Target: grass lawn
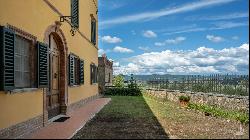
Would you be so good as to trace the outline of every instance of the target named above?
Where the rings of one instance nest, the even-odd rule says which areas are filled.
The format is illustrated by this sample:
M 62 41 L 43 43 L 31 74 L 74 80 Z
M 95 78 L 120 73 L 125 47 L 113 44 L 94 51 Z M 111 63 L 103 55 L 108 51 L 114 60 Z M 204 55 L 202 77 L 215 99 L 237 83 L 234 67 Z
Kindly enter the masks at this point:
M 196 139 L 215 139 L 219 138 L 224 139 L 226 138 L 231 139 L 248 139 L 249 135 L 249 125 L 244 126 L 245 131 L 243 136 L 236 135 L 239 131 L 240 123 L 234 120 L 230 120 L 226 119 L 213 117 L 209 116 L 205 116 L 204 113 L 198 112 L 194 110 L 183 109 L 179 108 L 179 104 L 173 102 L 167 101 L 162 102 L 154 98 L 148 96 L 144 96 L 145 100 L 163 127 L 170 136 L 175 138 Z
M 239 130 L 239 123 L 235 121 L 212 117 L 210 116 L 206 116 L 202 113 L 199 113 L 195 111 L 183 109 L 180 109 L 178 104 L 172 102 L 166 101 L 164 103 L 150 97 L 146 96 L 142 97 L 122 96 L 110 96 L 113 100 L 107 105 L 89 122 L 72 138 L 75 139 L 88 139 L 92 138 L 99 139 L 128 139 L 132 138 L 136 139 L 153 138 L 157 139 L 164 138 L 189 138 L 187 139 L 196 138 L 249 138 L 249 125 L 244 126 L 245 132 L 243 136 L 237 136 L 236 134 Z

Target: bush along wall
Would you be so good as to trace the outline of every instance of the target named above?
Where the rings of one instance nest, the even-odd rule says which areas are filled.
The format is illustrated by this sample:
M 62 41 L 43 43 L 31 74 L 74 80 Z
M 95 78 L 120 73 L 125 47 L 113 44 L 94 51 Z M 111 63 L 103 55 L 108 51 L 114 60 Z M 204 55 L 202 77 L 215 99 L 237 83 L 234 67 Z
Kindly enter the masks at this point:
M 208 114 L 206 115 L 211 115 L 216 117 L 220 117 L 228 119 L 233 119 L 238 121 L 242 123 L 242 124 L 246 124 L 249 123 L 249 114 L 247 113 L 242 112 L 238 111 L 228 110 L 218 107 L 211 106 L 207 105 L 204 105 L 191 103 L 188 106 L 188 108 L 197 110 L 205 113 L 205 115 Z
M 117 87 L 113 87 L 111 88 L 107 88 L 105 91 L 105 95 L 109 95 L 116 96 L 114 95 L 123 96 L 142 96 L 142 92 L 141 91 L 139 88 L 134 88 L 120 87 L 122 88 Z

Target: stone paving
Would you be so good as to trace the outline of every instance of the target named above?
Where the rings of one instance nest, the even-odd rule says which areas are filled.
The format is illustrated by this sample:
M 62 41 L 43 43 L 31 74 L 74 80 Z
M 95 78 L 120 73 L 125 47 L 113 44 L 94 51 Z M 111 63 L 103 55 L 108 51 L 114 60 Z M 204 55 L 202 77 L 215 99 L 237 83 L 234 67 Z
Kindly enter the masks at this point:
M 99 112 L 105 105 L 111 101 L 111 99 L 109 98 L 100 98 L 85 104 L 84 106 L 70 113 L 69 113 L 68 117 L 70 117 L 70 118 L 63 122 L 52 122 L 47 126 L 40 129 L 30 134 L 23 137 L 23 138 L 28 139 L 69 139 L 73 137 L 76 132 L 82 128 L 87 122 L 95 116 L 95 114 Z

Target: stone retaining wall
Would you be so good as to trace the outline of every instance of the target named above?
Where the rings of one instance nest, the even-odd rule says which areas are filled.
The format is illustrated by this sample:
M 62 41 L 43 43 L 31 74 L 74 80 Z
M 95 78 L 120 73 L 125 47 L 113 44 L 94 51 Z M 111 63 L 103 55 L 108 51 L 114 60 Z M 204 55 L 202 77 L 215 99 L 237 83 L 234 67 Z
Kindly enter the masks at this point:
M 190 91 L 185 92 L 181 92 L 177 90 L 173 90 L 153 89 L 146 89 L 146 93 L 152 96 L 157 97 L 161 99 L 166 99 L 171 101 L 178 102 L 179 100 L 179 96 L 183 95 L 190 96 L 190 101 L 191 103 L 204 104 L 216 106 L 226 108 L 226 109 L 239 110 L 249 111 L 249 97 L 247 96 L 236 96 L 220 94 L 209 93 L 195 92 L 188 92 Z

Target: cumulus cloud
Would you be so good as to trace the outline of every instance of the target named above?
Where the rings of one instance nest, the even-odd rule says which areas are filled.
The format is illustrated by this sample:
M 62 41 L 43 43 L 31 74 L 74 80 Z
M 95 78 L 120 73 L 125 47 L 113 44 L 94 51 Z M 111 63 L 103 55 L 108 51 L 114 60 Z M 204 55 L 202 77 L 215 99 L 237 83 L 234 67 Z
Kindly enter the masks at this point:
M 135 51 L 132 50 L 124 47 L 118 46 L 116 46 L 113 50 L 114 52 L 125 53 L 131 53 Z
M 111 52 L 111 50 L 109 49 L 103 50 L 105 49 L 99 49 L 98 52 L 98 56 L 100 56 L 105 53 L 105 54 Z
M 206 38 L 211 41 L 216 43 L 224 41 L 224 38 L 220 37 L 221 36 L 208 35 L 207 34 Z
M 114 70 L 116 74 L 122 73 L 123 74 L 132 74 L 130 73 L 137 74 L 164 74 L 168 73 L 173 74 L 199 74 L 222 73 L 241 73 L 245 74 L 249 72 L 249 44 L 242 44 L 242 45 L 238 47 L 226 48 L 218 50 L 213 48 L 209 48 L 204 46 L 200 47 L 195 50 L 181 50 L 175 51 L 167 50 L 160 52 L 156 52 L 144 53 L 140 55 L 134 56 L 128 59 L 126 59 L 130 62 L 126 65 L 121 65 Z
M 146 30 L 148 31 L 143 31 L 143 36 L 149 38 L 156 38 L 157 36 L 157 34 L 150 30 Z
M 120 63 L 118 62 L 113 61 L 113 67 L 119 67 L 120 65 Z
M 100 38 L 102 39 L 101 40 L 104 42 L 109 43 L 118 43 L 122 42 L 122 39 L 118 38 L 118 37 L 104 36 Z
M 177 37 L 173 39 L 168 39 L 163 42 L 156 42 L 154 43 L 156 47 L 157 46 L 165 46 L 167 44 L 178 44 L 186 40 L 186 37 L 179 36 L 181 37 Z

